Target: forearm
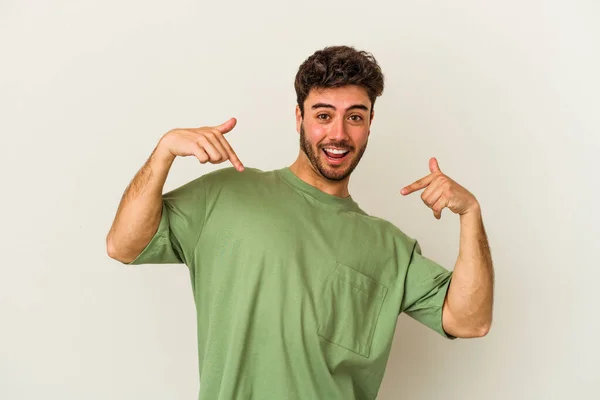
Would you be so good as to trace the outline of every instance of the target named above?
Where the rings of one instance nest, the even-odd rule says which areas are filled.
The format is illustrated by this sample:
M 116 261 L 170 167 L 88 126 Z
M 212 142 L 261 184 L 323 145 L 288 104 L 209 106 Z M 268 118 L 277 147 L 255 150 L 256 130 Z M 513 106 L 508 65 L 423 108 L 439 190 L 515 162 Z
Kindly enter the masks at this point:
M 148 244 L 158 228 L 160 220 L 162 207 L 162 192 L 170 169 L 175 157 L 161 148 L 159 144 L 146 162 L 137 173 L 126 189 L 122 197 L 114 220 L 106 239 L 107 249 L 109 256 L 120 261 L 127 263 L 133 260 Z
M 449 318 L 445 318 L 449 330 L 457 333 L 461 336 L 481 336 L 487 333 L 491 325 L 492 320 L 493 298 L 494 274 L 491 254 L 479 206 L 460 216 L 460 246 L 458 258 L 455 266 L 445 305 L 445 310 Z

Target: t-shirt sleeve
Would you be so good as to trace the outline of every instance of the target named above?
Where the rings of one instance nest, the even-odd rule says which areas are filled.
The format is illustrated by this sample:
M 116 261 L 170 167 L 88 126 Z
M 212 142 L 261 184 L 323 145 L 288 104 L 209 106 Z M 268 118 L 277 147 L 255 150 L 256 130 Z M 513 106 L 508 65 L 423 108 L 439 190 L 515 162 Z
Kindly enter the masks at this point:
M 205 180 L 200 177 L 163 195 L 161 217 L 158 228 L 151 240 L 138 256 L 127 265 L 150 264 L 189 264 L 204 224 L 205 215 L 206 195 Z
M 414 240 L 414 245 L 411 254 L 410 260 L 407 267 L 404 285 L 404 293 L 402 302 L 401 311 L 445 337 L 449 339 L 455 339 L 455 337 L 445 332 L 442 325 L 442 314 L 443 306 L 452 276 L 452 272 L 446 269 L 434 261 L 427 258 L 422 255 L 420 246 L 418 242 Z

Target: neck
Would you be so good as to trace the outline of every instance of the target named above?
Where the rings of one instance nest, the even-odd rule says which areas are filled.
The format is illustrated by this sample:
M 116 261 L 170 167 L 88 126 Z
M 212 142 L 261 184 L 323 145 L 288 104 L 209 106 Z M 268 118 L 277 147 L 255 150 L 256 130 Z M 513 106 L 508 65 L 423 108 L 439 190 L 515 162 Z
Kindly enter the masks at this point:
M 322 192 L 342 198 L 349 197 L 348 185 L 349 183 L 349 176 L 340 181 L 333 181 L 326 178 L 315 168 L 313 166 L 307 158 L 305 154 L 301 151 L 297 160 L 288 168 L 299 178 L 310 185 L 322 191 Z

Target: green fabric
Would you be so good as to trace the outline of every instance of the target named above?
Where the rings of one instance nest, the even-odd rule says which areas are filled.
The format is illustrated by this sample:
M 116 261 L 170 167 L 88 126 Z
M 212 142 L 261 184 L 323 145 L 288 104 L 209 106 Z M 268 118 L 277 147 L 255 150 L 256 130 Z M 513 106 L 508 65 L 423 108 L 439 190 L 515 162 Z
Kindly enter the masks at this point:
M 131 264 L 164 263 L 185 263 L 189 268 L 197 312 L 200 389 L 199 398 L 203 400 L 256 399 L 326 399 L 331 400 L 374 399 L 378 392 L 387 362 L 399 313 L 404 312 L 447 338 L 442 326 L 442 307 L 452 273 L 423 256 L 418 243 L 387 221 L 365 214 L 351 197 L 341 198 L 327 194 L 304 182 L 287 167 L 272 171 L 247 168 L 241 173 L 232 168 L 225 168 L 207 174 L 164 195 L 164 202 L 160 225 L 151 242 Z

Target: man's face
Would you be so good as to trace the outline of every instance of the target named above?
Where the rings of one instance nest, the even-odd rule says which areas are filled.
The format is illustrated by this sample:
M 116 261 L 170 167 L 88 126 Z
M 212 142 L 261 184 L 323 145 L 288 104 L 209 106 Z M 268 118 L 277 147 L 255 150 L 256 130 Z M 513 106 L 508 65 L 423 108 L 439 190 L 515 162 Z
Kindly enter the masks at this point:
M 366 148 L 372 119 L 371 103 L 366 90 L 358 86 L 351 85 L 333 89 L 311 90 L 304 103 L 304 117 L 301 116 L 299 107 L 296 108 L 296 115 L 297 129 L 300 134 L 300 144 L 302 151 L 306 154 L 314 169 L 327 179 L 337 181 L 347 178 L 357 166 Z

